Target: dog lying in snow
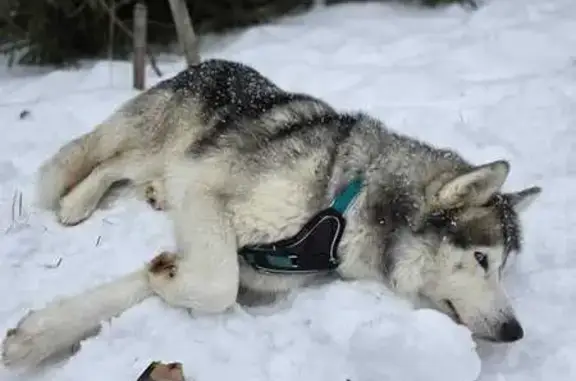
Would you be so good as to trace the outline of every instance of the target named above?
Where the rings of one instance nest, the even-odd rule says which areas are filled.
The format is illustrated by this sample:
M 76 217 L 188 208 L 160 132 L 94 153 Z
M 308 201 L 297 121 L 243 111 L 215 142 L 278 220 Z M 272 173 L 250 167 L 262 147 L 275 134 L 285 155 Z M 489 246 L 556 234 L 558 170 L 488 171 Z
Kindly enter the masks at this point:
M 340 113 L 323 101 L 309 95 L 284 91 L 252 68 L 240 63 L 209 59 L 166 80 L 126 102 L 94 130 L 66 144 L 41 167 L 38 188 L 40 202 L 54 210 L 63 225 L 75 225 L 89 217 L 112 184 L 125 179 L 145 187 L 147 196 L 156 208 L 166 207 L 174 225 L 177 252 L 160 254 L 146 266 L 109 283 L 51 303 L 25 316 L 4 338 L 2 360 L 8 366 L 31 366 L 73 345 L 97 330 L 101 322 L 154 295 L 171 305 L 207 313 L 222 312 L 247 295 L 265 296 L 271 299 L 323 277 L 378 280 L 399 295 L 413 301 L 426 300 L 467 328 L 477 337 L 497 342 L 513 342 L 523 337 L 523 329 L 501 285 L 501 275 L 509 256 L 521 249 L 521 229 L 518 215 L 540 194 L 540 187 L 531 187 L 511 194 L 500 191 L 509 173 L 509 163 L 503 160 L 477 165 L 469 163 L 454 151 L 438 148 L 388 130 L 381 122 L 361 113 Z

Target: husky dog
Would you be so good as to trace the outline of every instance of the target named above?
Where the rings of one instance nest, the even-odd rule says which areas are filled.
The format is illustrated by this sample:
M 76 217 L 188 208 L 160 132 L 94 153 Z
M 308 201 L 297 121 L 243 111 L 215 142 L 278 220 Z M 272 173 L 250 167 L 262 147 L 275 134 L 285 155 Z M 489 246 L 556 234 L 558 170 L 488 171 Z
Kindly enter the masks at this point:
M 101 286 L 56 301 L 26 315 L 4 338 L 2 360 L 8 366 L 31 366 L 70 347 L 97 331 L 102 321 L 113 317 L 149 297 L 158 296 L 171 306 L 191 309 L 200 313 L 220 313 L 248 294 L 276 296 L 323 278 L 378 280 L 400 296 L 412 301 L 427 300 L 458 323 L 467 326 L 476 337 L 496 342 L 513 342 L 523 337 L 523 329 L 501 285 L 502 271 L 510 255 L 521 250 L 521 230 L 518 216 L 540 193 L 539 186 L 512 193 L 500 191 L 509 173 L 509 163 L 501 160 L 474 166 L 452 150 L 440 149 L 389 130 L 380 122 L 362 113 L 340 113 L 325 102 L 306 94 L 286 92 L 245 64 L 221 60 L 208 60 L 187 69 L 129 100 L 92 131 L 68 143 L 41 167 L 37 189 L 42 205 L 53 209 L 63 225 L 74 225 L 90 217 L 111 185 L 123 179 L 142 185 L 157 208 L 165 206 L 174 226 L 176 251 L 161 253 L 140 269 Z M 283 272 L 239 254 L 248 246 L 253 254 L 260 249 L 295 248 L 305 242 L 312 242 L 302 254 L 285 256 L 289 266 Z M 353 190 L 342 213 L 325 214 L 302 233 L 309 222 L 345 191 Z

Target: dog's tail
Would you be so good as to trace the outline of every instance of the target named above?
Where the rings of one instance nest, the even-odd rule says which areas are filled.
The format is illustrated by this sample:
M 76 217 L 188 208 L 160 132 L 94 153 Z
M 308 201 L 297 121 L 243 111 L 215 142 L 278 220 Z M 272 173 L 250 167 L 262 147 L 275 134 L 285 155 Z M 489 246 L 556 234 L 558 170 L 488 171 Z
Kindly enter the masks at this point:
M 2 354 L 2 362 L 7 366 L 16 367 L 37 365 L 45 359 L 68 350 L 76 345 L 82 340 L 97 333 L 102 322 L 119 315 L 126 310 L 153 295 L 149 285 L 146 270 L 139 270 L 110 282 L 96 287 L 77 295 L 54 301 L 42 309 L 29 313 L 20 321 L 15 329 L 9 330 L 3 343 Z
M 93 169 L 101 162 L 115 155 L 118 151 L 122 141 L 117 131 L 108 131 L 118 127 L 112 118 L 98 126 L 93 130 L 65 144 L 55 154 L 42 164 L 39 170 L 36 188 L 36 194 L 38 206 L 49 209 L 55 209 L 61 197 L 88 176 Z

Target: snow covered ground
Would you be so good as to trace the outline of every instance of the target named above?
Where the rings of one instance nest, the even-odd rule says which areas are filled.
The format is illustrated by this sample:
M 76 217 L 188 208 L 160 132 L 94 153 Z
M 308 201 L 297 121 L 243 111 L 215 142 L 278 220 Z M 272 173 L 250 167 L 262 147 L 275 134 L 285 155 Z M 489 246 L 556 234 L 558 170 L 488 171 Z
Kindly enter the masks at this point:
M 338 284 L 302 292 L 289 304 L 262 311 L 238 310 L 217 317 L 193 319 L 184 311 L 167 308 L 159 300 L 149 300 L 107 324 L 99 336 L 86 340 L 79 352 L 69 360 L 38 371 L 20 374 L 0 368 L 0 381 L 134 380 L 151 360 L 181 361 L 188 376 L 199 381 L 346 381 L 436 381 L 492 381 L 573 380 L 576 375 L 576 331 L 573 320 L 576 310 L 576 256 L 570 249 L 575 246 L 576 153 L 570 153 L 576 143 L 576 8 L 574 0 L 493 0 L 473 14 L 457 7 L 434 10 L 411 9 L 396 5 L 359 4 L 323 9 L 214 41 L 203 48 L 203 57 L 220 57 L 247 62 L 287 89 L 310 92 L 344 109 L 363 109 L 385 120 L 393 128 L 443 146 L 455 147 L 476 164 L 504 157 L 513 163 L 507 190 L 540 184 L 545 191 L 525 217 L 525 249 L 505 280 L 527 334 L 523 340 L 513 345 L 474 344 L 467 330 L 451 323 L 446 317 L 430 310 L 414 311 L 373 284 Z M 68 140 L 105 118 L 118 104 L 136 93 L 130 88 L 131 68 L 127 62 L 100 62 L 76 71 L 5 71 L 0 76 L 0 332 L 12 327 L 29 308 L 38 308 L 56 296 L 87 288 L 139 267 L 161 249 L 171 247 L 172 241 L 167 218 L 134 198 L 123 198 L 77 227 L 61 228 L 51 214 L 33 207 L 33 175 L 40 162 Z M 182 61 L 161 64 L 166 77 L 181 69 Z M 149 84 L 158 80 L 150 71 Z

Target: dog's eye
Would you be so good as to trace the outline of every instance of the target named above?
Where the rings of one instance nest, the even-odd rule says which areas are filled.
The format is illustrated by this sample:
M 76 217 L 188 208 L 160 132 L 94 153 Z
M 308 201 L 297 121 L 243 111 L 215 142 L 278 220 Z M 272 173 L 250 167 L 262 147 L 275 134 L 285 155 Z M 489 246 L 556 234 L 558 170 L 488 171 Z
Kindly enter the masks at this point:
M 476 251 L 475 253 L 474 251 L 474 256 L 479 265 L 485 270 L 487 271 L 488 269 L 488 259 L 486 254 L 482 252 Z

